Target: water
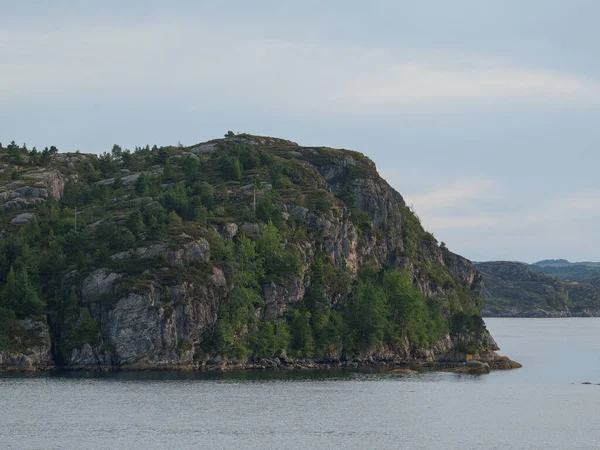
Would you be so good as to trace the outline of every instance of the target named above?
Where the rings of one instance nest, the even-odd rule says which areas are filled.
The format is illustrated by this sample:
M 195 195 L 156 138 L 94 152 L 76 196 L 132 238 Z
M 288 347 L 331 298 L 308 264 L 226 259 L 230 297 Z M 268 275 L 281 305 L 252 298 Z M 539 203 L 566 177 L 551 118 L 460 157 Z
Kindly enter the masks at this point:
M 180 373 L 71 374 L 46 376 L 5 376 L 0 379 L 0 449 L 264 449 L 268 448 L 313 449 L 597 449 L 600 444 L 600 386 L 580 384 L 584 382 L 600 383 L 600 319 L 487 319 L 487 324 L 505 353 L 525 365 L 522 369 L 478 376 L 443 373 L 430 373 L 401 378 L 383 374 L 358 374 L 353 372 L 261 373 L 215 375 Z

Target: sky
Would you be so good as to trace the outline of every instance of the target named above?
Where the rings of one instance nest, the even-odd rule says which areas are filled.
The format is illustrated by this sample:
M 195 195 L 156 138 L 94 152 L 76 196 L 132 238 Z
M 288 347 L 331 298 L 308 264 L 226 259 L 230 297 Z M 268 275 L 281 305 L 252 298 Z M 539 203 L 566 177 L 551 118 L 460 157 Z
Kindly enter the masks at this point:
M 30 147 L 55 145 L 62 151 L 104 152 L 115 143 L 131 148 L 137 145 L 189 145 L 222 136 L 227 130 L 286 138 L 307 146 L 320 145 L 361 151 L 374 160 L 385 179 L 413 206 L 425 227 L 452 250 L 476 261 L 503 259 L 532 262 L 543 259 L 600 260 L 600 125 L 600 27 L 600 3 L 595 0 L 478 0 L 266 1 L 93 1 L 30 0 L 26 2 L 0 1 L 0 142 L 25 142 Z

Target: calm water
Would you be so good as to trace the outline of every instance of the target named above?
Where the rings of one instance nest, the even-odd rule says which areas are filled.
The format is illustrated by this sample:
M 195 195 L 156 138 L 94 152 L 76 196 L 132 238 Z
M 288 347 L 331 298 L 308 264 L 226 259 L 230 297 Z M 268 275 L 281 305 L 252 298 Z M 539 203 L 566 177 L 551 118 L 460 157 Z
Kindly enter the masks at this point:
M 0 449 L 262 449 L 266 448 L 311 449 L 600 449 L 600 386 L 580 384 L 584 382 L 600 383 L 600 319 L 487 319 L 488 325 L 505 354 L 524 364 L 523 369 L 480 376 L 432 373 L 401 378 L 384 375 L 345 373 L 228 374 L 224 376 L 168 373 L 74 374 L 46 376 L 0 378 Z

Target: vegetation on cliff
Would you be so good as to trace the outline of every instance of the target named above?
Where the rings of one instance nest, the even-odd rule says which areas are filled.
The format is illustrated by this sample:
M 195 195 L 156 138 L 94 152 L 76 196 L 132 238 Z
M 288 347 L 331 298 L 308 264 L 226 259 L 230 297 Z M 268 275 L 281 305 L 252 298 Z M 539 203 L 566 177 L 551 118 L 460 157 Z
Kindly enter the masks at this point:
M 379 177 L 373 163 L 361 153 L 325 148 L 305 148 L 280 139 L 228 134 L 226 138 L 190 147 L 136 147 L 132 152 L 116 145 L 101 156 L 77 153 L 61 154 L 53 147 L 40 152 L 14 143 L 0 149 L 0 352 L 28 352 L 36 344 L 27 322 L 48 323 L 52 339 L 52 356 L 58 365 L 171 365 L 194 364 L 214 358 L 254 359 L 267 357 L 334 358 L 363 354 L 408 358 L 449 349 L 456 337 L 472 351 L 490 351 L 481 317 L 480 276 L 471 263 L 441 247 L 404 203 L 401 196 Z

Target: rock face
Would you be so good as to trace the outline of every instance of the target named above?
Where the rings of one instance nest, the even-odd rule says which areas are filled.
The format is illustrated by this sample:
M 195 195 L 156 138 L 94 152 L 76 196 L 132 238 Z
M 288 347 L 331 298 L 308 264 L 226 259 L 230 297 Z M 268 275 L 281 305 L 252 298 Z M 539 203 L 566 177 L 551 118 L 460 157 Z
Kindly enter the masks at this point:
M 89 304 L 98 300 L 104 296 L 109 295 L 114 293 L 114 285 L 122 275 L 106 270 L 108 269 L 98 269 L 93 272 L 82 282 L 81 293 L 81 299 L 84 304 Z
M 283 188 L 273 180 L 218 183 L 217 207 L 213 208 L 214 222 L 202 224 L 186 221 L 178 233 L 152 235 L 151 225 L 138 226 L 132 213 L 164 199 L 153 198 L 136 185 L 142 172 L 130 174 L 119 167 L 91 186 L 80 186 L 84 192 L 112 188 L 118 178 L 122 183 L 122 198 L 109 199 L 103 206 L 106 215 L 89 221 L 86 231 L 97 233 L 102 227 L 119 226 L 135 240 L 129 247 L 100 257 L 99 250 L 87 265 L 62 274 L 58 284 L 65 299 L 62 312 L 51 311 L 49 318 L 54 340 L 54 359 L 61 367 L 180 368 L 200 367 L 208 361 L 221 359 L 221 355 L 211 353 L 205 344 L 214 330 L 223 306 L 228 304 L 236 283 L 227 254 L 227 241 L 234 247 L 242 235 L 255 240 L 265 225 L 247 212 L 236 214 L 241 205 L 251 205 L 256 185 L 260 186 L 259 195 L 279 189 L 280 193 L 268 206 L 291 232 L 283 244 L 297 252 L 301 271 L 267 279 L 257 289 L 261 298 L 255 307 L 257 320 L 268 321 L 280 319 L 300 306 L 315 283 L 314 268 L 322 258 L 331 266 L 337 277 L 324 283 L 323 293 L 333 309 L 343 305 L 363 268 L 392 268 L 407 272 L 412 283 L 429 303 L 452 298 L 456 304 L 442 313 L 449 322 L 458 313 L 472 321 L 481 308 L 482 277 L 476 267 L 469 261 L 440 246 L 432 235 L 425 232 L 400 195 L 378 175 L 374 163 L 360 153 L 322 148 L 305 148 L 286 140 L 239 135 L 226 141 L 265 149 L 282 164 L 291 160 L 287 184 Z M 495 361 L 497 346 L 483 325 L 474 333 L 449 331 L 431 346 L 420 348 L 406 338 L 394 348 L 380 347 L 357 357 L 370 361 L 433 361 L 439 358 L 447 362 L 464 360 L 466 347 L 475 346 L 480 371 L 486 361 Z M 50 197 L 60 198 L 64 193 L 66 175 L 74 184 L 78 178 L 73 172 L 92 157 L 87 155 L 59 159 L 61 169 L 31 172 L 23 176 L 24 181 L 4 186 L 0 192 L 5 209 L 30 207 L 33 200 L 43 202 Z M 196 161 L 200 164 L 223 166 L 216 153 L 224 144 L 220 141 L 212 141 L 182 151 L 167 161 Z M 35 349 L 27 356 L 0 354 L 4 366 L 51 367 L 50 344 Z M 176 189 L 178 184 L 167 178 L 160 186 Z M 32 217 L 13 214 L 14 220 L 24 222 Z M 149 175 L 160 175 L 162 167 L 158 165 Z M 215 175 L 207 169 L 199 180 Z M 323 198 L 323 206 L 316 207 L 315 198 Z M 199 181 L 193 189 L 202 190 Z
M 207 239 L 200 239 L 193 242 L 188 242 L 181 247 L 174 250 L 168 248 L 167 244 L 158 244 L 148 247 L 142 247 L 124 252 L 120 252 L 111 256 L 112 260 L 121 260 L 135 257 L 143 259 L 151 259 L 163 257 L 168 263 L 176 265 L 182 265 L 195 260 L 200 261 L 208 261 L 210 257 L 210 248 Z
M 0 187 L 0 205 L 5 211 L 31 207 L 45 202 L 49 196 L 58 199 L 62 197 L 64 190 L 65 182 L 59 170 L 50 169 L 48 170 L 34 170 L 26 172 L 22 175 L 23 180 L 17 180 L 6 184 Z
M 165 289 L 155 285 L 150 285 L 139 292 L 121 293 L 113 286 L 119 283 L 119 276 L 105 271 L 96 271 L 84 281 L 82 294 L 102 332 L 102 340 L 94 346 L 86 344 L 80 348 L 75 348 L 68 354 L 61 357 L 67 367 L 88 367 L 110 365 L 128 368 L 173 368 L 191 366 L 195 361 L 194 343 L 199 342 L 207 328 L 216 322 L 220 302 L 227 294 L 228 289 L 224 275 L 220 269 L 214 268 L 212 275 L 204 285 L 195 285 L 185 282 Z M 112 291 L 111 302 L 107 304 L 99 294 L 105 294 Z
M 50 333 L 47 324 L 42 321 L 35 321 L 29 319 L 23 320 L 18 323 L 19 330 L 26 348 L 9 350 L 0 350 L 0 372 L 5 371 L 26 371 L 49 370 L 54 368 L 54 363 L 51 350 L 51 344 Z

